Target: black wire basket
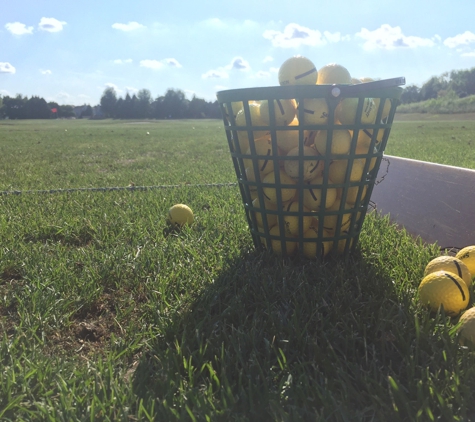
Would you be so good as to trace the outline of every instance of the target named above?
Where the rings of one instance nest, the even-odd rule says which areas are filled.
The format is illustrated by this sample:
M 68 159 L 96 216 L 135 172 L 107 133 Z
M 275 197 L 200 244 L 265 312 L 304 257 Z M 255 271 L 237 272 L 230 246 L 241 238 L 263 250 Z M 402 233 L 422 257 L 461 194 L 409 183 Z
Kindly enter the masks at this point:
M 253 241 L 256 248 L 268 248 L 280 255 L 292 255 L 299 252 L 309 258 L 323 257 L 330 253 L 345 257 L 355 250 L 397 107 L 399 103 L 405 79 L 402 77 L 352 85 L 302 85 L 239 89 L 217 92 L 229 147 Z

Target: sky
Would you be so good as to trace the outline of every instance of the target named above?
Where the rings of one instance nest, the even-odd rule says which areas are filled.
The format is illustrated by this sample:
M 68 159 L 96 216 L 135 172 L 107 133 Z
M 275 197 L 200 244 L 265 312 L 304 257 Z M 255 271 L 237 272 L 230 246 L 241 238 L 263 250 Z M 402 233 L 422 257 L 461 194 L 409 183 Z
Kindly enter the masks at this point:
M 193 96 L 215 102 L 217 90 L 278 85 L 278 69 L 285 60 L 295 55 L 302 55 L 310 59 L 318 69 L 329 63 L 337 63 L 346 67 L 354 78 L 369 77 L 380 79 L 405 76 L 407 85 L 422 85 L 432 77 L 454 70 L 475 68 L 475 2 L 468 0 L 453 0 L 449 3 L 423 0 L 350 0 L 331 1 L 291 0 L 227 0 L 185 1 L 139 0 L 114 2 L 101 0 L 58 1 L 54 0 L 0 0 L 0 96 L 39 96 L 63 105 L 98 104 L 105 89 L 113 86 L 119 98 L 135 94 L 141 89 L 149 89 L 153 99 L 164 95 L 168 89 L 182 90 L 190 100 Z

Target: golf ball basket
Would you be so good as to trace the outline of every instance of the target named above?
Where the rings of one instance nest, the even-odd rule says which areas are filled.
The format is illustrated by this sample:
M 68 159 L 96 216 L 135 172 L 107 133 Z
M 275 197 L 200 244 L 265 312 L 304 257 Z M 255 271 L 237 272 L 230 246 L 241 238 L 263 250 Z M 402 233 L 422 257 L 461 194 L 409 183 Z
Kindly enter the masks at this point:
M 307 242 L 313 242 L 316 257 L 323 257 L 331 246 L 331 253 L 346 258 L 355 251 L 385 148 L 387 144 L 393 120 L 403 90 L 400 86 L 405 84 L 405 78 L 401 77 L 352 85 L 299 85 L 266 87 L 226 90 L 216 93 L 222 114 L 228 143 L 253 242 L 256 249 L 268 248 L 280 255 L 291 255 L 294 250 L 293 246 L 297 243 L 297 251 L 302 252 Z M 327 131 L 326 154 L 316 156 L 323 164 L 323 173 L 318 185 L 304 178 L 305 160 L 315 160 L 315 156 L 304 155 L 304 146 L 308 145 L 309 135 L 320 130 Z M 317 189 L 321 196 L 321 204 L 326 204 L 326 198 L 330 188 L 337 188 L 339 193 L 339 207 L 321 207 L 311 210 L 304 206 L 304 189 Z M 303 104 L 306 99 L 325 99 L 328 107 L 328 117 L 323 124 L 307 124 Z M 297 102 L 296 116 L 299 124 L 281 126 L 276 123 L 277 100 L 292 100 Z M 335 111 L 339 103 L 345 98 L 356 98 L 357 102 L 354 124 L 341 124 L 335 117 Z M 298 131 L 298 154 L 289 157 L 279 149 L 277 138 L 279 131 Z M 348 129 L 351 135 L 351 146 L 348 154 L 333 155 L 331 145 L 333 130 Z M 267 125 L 254 125 L 251 107 L 263 100 L 268 100 Z M 329 176 L 330 164 L 336 159 L 347 160 L 346 173 L 339 183 L 334 183 Z M 286 160 L 298 160 L 298 177 L 294 177 L 291 184 L 282 182 L 282 171 Z M 377 107 L 374 123 L 361 123 L 367 98 L 372 98 Z M 264 132 L 269 136 L 272 147 L 266 155 L 259 155 L 255 147 L 255 139 L 259 139 Z M 272 183 L 265 182 L 260 170 L 263 160 L 272 160 L 274 177 Z M 356 151 L 358 137 L 362 131 L 370 138 L 368 152 L 363 154 Z M 296 189 L 292 200 L 299 205 L 291 212 L 282 197 L 284 189 Z M 364 162 L 363 175 L 360 180 L 350 180 L 355 161 Z M 289 234 L 285 224 L 288 217 L 298 218 L 298 233 Z M 310 215 L 315 236 L 304 236 L 304 217 L 307 222 Z M 273 207 L 265 206 L 269 198 L 265 193 L 266 188 L 274 189 L 275 197 Z M 239 137 L 244 135 L 248 140 L 249 147 L 245 152 Z M 330 217 L 335 223 L 332 230 L 327 230 L 326 223 Z M 242 109 L 240 118 L 238 122 L 233 107 Z M 347 200 L 350 190 L 354 204 L 348 205 Z M 276 224 L 280 229 L 270 231 Z M 251 173 L 245 171 L 248 167 L 252 168 Z M 390 102 L 389 113 L 386 99 Z

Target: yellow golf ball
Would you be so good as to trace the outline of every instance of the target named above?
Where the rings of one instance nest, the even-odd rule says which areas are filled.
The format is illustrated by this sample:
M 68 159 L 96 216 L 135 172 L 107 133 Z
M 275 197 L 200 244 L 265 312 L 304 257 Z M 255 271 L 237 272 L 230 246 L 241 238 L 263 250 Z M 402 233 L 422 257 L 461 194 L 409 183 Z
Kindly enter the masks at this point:
M 468 268 L 464 263 L 464 262 L 455 257 L 449 256 L 439 256 L 430 261 L 425 268 L 424 275 L 425 276 L 436 271 L 444 271 L 456 274 L 457 275 L 464 280 L 468 287 L 470 287 L 472 283 L 471 275 Z
M 458 328 L 460 342 L 464 345 L 468 345 L 475 346 L 475 307 L 472 307 L 462 314 L 459 320 L 460 324 Z
M 344 66 L 334 63 L 326 65 L 319 69 L 318 72 L 317 84 L 351 84 L 351 76 L 348 70 Z
M 171 225 L 181 227 L 185 225 L 190 225 L 194 222 L 194 217 L 193 212 L 190 207 L 184 204 L 177 204 L 172 206 L 169 210 L 167 220 Z
M 278 75 L 279 84 L 283 86 L 286 85 L 306 85 L 304 84 L 314 85 L 317 80 L 317 70 L 313 62 L 309 59 L 303 56 L 297 55 L 286 60 L 280 67 Z
M 310 227 L 304 234 L 304 239 L 309 240 L 303 243 L 303 254 L 306 258 L 311 259 L 316 259 L 317 257 L 318 246 L 317 245 L 317 239 L 319 239 L 318 222 L 316 223 L 318 224 L 310 226 Z M 323 241 L 320 248 L 321 258 L 325 257 L 330 251 L 332 248 L 332 241 Z M 321 237 L 329 237 L 331 235 L 324 230 L 324 235 Z
M 450 316 L 456 316 L 467 307 L 470 297 L 469 291 L 467 285 L 458 275 L 445 271 L 436 271 L 424 277 L 421 282 L 418 289 L 420 302 L 425 305 L 429 306 L 432 311 L 437 311 L 442 305 L 446 314 Z
M 472 277 L 475 276 L 475 245 L 471 245 L 463 248 L 456 254 L 456 258 L 457 258 L 464 262 L 465 264 L 468 268 Z
M 270 247 L 275 254 L 280 255 L 292 255 L 296 251 L 298 244 L 296 238 L 287 234 L 284 234 L 286 240 L 284 240 L 282 235 L 278 224 L 269 230 L 269 235 L 276 237 L 271 239 L 269 244 L 265 237 L 261 237 L 261 241 L 265 246 Z M 294 241 L 289 239 L 296 239 Z M 285 248 L 285 254 L 284 251 L 284 246 Z

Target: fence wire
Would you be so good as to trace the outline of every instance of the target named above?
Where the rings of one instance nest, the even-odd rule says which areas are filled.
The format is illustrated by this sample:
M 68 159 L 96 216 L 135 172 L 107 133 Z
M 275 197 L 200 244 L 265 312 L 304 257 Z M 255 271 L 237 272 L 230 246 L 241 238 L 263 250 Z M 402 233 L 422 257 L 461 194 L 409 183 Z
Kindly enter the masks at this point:
M 192 188 L 225 187 L 234 187 L 239 184 L 236 182 L 229 182 L 227 183 L 195 184 L 158 185 L 146 186 L 135 186 L 135 185 L 120 187 L 104 187 L 64 188 L 40 190 L 12 190 L 0 191 L 0 196 L 34 194 L 54 194 L 80 192 L 98 192 L 121 191 L 143 191 L 163 189 L 183 188 L 194 187 Z

